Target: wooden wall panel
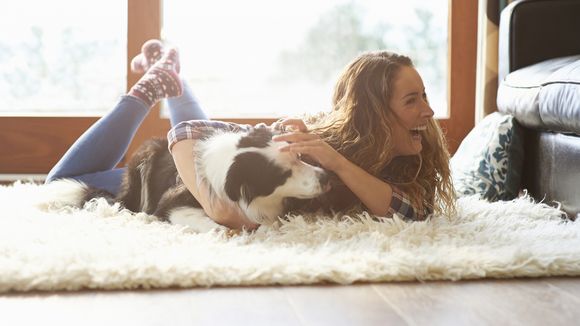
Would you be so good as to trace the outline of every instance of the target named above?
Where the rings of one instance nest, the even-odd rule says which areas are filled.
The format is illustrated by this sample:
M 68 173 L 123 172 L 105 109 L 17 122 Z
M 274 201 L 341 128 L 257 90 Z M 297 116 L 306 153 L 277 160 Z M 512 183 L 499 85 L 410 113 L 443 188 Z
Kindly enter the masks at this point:
M 98 119 L 91 117 L 82 118 L 76 117 L 72 118 L 54 117 L 2 117 L 0 121 L 0 173 L 39 174 L 47 173 L 52 166 L 56 163 L 78 136 L 79 136 Z
M 474 0 L 451 0 L 449 11 L 450 17 L 448 55 L 449 66 L 449 79 L 448 96 L 450 108 L 450 117 L 446 119 L 441 119 L 440 123 L 446 134 L 449 145 L 450 152 L 454 153 L 461 142 L 473 127 L 475 122 L 475 99 L 477 40 L 477 22 L 478 2 Z

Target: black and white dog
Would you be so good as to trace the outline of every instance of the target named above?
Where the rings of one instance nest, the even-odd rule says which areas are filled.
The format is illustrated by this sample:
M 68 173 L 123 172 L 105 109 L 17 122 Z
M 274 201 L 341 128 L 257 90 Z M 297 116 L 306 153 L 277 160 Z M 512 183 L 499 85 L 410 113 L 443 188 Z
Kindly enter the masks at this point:
M 236 203 L 251 220 L 259 224 L 268 224 L 287 213 L 291 201 L 316 198 L 330 189 L 329 174 L 319 167 L 305 163 L 294 154 L 286 152 L 280 152 L 278 148 L 286 143 L 272 141 L 273 133 L 269 128 L 256 128 L 246 132 L 216 132 L 206 139 L 198 141 L 194 152 L 196 156 L 198 178 L 209 185 L 213 196 Z M 129 162 L 120 192 L 114 200 L 121 203 L 125 208 L 135 212 L 143 212 L 154 215 L 163 221 L 171 221 L 172 212 L 186 208 L 201 207 L 185 186 L 178 175 L 174 162 L 167 148 L 167 140 L 153 139 L 142 145 Z M 102 192 L 86 188 L 85 200 L 103 195 Z

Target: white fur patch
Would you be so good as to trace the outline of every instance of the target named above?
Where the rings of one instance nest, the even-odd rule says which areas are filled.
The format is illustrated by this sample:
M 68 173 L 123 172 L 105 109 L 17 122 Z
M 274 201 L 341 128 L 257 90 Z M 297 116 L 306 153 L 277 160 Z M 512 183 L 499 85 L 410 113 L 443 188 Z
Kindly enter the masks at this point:
M 206 140 L 198 143 L 197 152 L 201 154 L 201 159 L 196 160 L 198 167 L 197 171 L 200 176 L 209 182 L 218 197 L 224 199 L 228 198 L 224 192 L 225 181 L 229 168 L 232 164 L 236 155 L 242 152 L 236 146 L 239 140 L 244 134 L 238 133 L 218 133 Z
M 40 188 L 41 190 L 35 193 L 35 195 L 31 198 L 32 204 L 42 210 L 55 209 L 71 206 L 76 207 L 81 206 L 85 190 L 87 187 L 84 183 L 71 179 L 61 179 L 49 183 Z M 15 187 L 15 189 L 22 189 L 24 188 Z
M 169 219 L 172 224 L 181 225 L 189 227 L 193 231 L 203 233 L 215 230 L 225 230 L 228 229 L 216 223 L 205 214 L 202 210 L 197 208 L 181 207 L 182 208 L 177 208 L 171 211 L 169 215 Z

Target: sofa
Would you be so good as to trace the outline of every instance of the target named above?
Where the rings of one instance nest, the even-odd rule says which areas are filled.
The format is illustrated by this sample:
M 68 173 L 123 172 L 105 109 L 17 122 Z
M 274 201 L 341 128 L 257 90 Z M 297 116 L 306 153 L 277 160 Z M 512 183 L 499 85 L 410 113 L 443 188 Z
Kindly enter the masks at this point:
M 571 218 L 580 216 L 580 0 L 521 0 L 510 3 L 501 13 L 499 32 L 499 83 L 497 99 L 498 110 L 500 114 L 513 116 L 520 129 L 523 151 L 521 171 L 517 171 L 520 184 L 519 188 L 526 191 L 536 200 L 557 205 Z

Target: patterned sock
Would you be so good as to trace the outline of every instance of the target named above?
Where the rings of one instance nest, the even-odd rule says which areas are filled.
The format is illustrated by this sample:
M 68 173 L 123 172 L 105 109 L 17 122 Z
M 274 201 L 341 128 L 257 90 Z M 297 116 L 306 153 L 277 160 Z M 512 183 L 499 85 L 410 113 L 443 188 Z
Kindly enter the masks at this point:
M 161 41 L 153 39 L 144 43 L 141 50 L 141 53 L 134 57 L 131 62 L 131 71 L 135 73 L 142 73 L 147 72 L 149 68 L 155 64 L 163 55 L 165 50 L 163 45 Z M 175 72 L 180 73 L 180 65 L 177 61 Z
M 179 58 L 176 49 L 169 49 L 159 60 L 152 65 L 135 85 L 131 89 L 128 94 L 142 100 L 151 107 L 159 101 L 164 98 L 180 96 L 182 93 L 182 84 L 177 69 L 179 65 Z

